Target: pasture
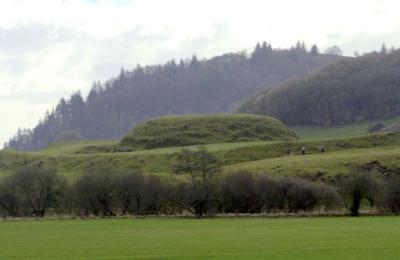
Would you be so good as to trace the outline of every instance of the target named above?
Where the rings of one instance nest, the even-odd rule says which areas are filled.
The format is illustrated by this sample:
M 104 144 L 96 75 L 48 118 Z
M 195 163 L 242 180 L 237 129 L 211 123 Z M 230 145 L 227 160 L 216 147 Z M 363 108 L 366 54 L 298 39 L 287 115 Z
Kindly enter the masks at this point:
M 358 122 L 350 123 L 341 125 L 327 126 L 316 126 L 292 127 L 292 130 L 294 130 L 301 140 L 321 140 L 332 139 L 353 137 L 358 136 L 370 134 L 368 128 L 378 123 L 383 123 L 387 127 L 391 127 L 399 125 L 400 121 L 400 117 L 396 116 L 388 119 L 373 120 Z
M 264 218 L 225 218 L 203 219 L 161 218 L 137 219 L 67 220 L 50 220 L 10 221 L 0 222 L 0 259 L 228 259 L 369 259 L 397 259 L 400 254 L 400 217 L 388 216 L 386 217 L 368 217 L 352 218 L 348 217 Z

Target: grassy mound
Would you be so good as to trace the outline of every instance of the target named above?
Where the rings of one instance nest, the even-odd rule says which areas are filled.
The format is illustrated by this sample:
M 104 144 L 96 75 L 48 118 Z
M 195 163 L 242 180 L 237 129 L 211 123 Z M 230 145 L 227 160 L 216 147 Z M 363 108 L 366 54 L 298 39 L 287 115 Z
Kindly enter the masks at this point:
M 122 147 L 130 147 L 134 149 L 151 149 L 155 148 L 196 145 L 219 143 L 241 142 L 254 141 L 297 140 L 297 135 L 278 120 L 270 117 L 242 114 L 215 114 L 213 115 L 198 115 L 170 116 L 157 118 L 144 122 L 138 126 L 121 141 Z

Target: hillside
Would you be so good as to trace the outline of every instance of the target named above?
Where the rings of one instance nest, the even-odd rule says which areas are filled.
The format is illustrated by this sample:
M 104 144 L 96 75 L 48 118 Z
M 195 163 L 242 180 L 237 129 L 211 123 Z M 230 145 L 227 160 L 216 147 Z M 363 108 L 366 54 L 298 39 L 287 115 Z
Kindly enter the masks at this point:
M 388 147 L 355 149 L 348 149 L 326 153 L 311 154 L 306 156 L 280 157 L 251 161 L 230 165 L 224 168 L 224 172 L 239 171 L 247 171 L 255 173 L 268 173 L 272 175 L 283 176 L 296 176 L 308 178 L 315 180 L 331 180 L 338 175 L 348 174 L 352 166 L 360 165 L 367 170 L 375 171 L 386 174 L 389 173 L 399 174 L 399 167 L 398 160 L 400 157 L 400 151 L 399 147 L 389 146 Z
M 347 173 L 352 165 L 374 165 L 390 171 L 398 171 L 400 154 L 400 133 L 392 133 L 388 134 L 379 134 L 340 139 L 306 141 L 302 140 L 292 141 L 265 141 L 209 144 L 204 146 L 220 159 L 226 173 L 242 169 L 251 170 L 255 172 L 265 172 L 276 175 L 291 175 L 309 177 L 319 176 L 324 177 L 334 176 L 341 173 Z M 158 174 L 162 176 L 170 176 L 172 169 L 171 164 L 174 159 L 174 154 L 181 151 L 181 147 L 175 147 L 127 152 L 99 152 L 96 147 L 100 147 L 117 145 L 117 142 L 82 142 L 57 144 L 43 150 L 32 152 L 23 152 L 11 150 L 0 150 L 0 176 L 14 172 L 23 165 L 30 163 L 35 163 L 50 167 L 55 167 L 59 173 L 73 179 L 85 172 L 91 171 L 101 167 L 110 168 L 114 171 L 125 171 L 139 170 L 146 174 Z M 307 156 L 301 155 L 301 150 L 304 145 L 307 149 Z M 325 146 L 327 152 L 323 154 L 319 151 L 321 146 Z M 196 149 L 196 146 L 187 146 L 188 149 Z M 287 152 L 292 150 L 292 156 Z M 91 147 L 96 149 L 86 149 Z
M 122 146 L 137 150 L 179 146 L 198 145 L 217 143 L 260 141 L 294 140 L 298 138 L 295 133 L 278 120 L 269 117 L 241 114 L 215 114 L 211 115 L 199 115 L 169 116 L 152 119 L 139 125 L 120 142 Z
M 372 133 L 381 133 L 400 132 L 400 116 L 397 116 L 386 119 L 381 119 L 369 120 L 358 122 L 351 123 L 340 125 L 318 126 L 307 126 L 291 127 L 292 130 L 294 130 L 301 140 L 314 140 L 333 139 L 353 137 L 371 134 Z M 381 128 L 374 131 L 370 130 L 376 128 L 377 125 L 381 126 Z
M 254 95 L 266 87 L 277 85 L 291 78 L 302 77 L 315 69 L 337 61 L 343 59 L 342 56 L 311 53 L 300 43 L 290 49 L 274 49 L 268 44 L 258 44 L 252 53 L 248 54 L 244 52 L 226 54 L 208 59 L 201 60 L 194 56 L 190 59 L 177 62 L 173 60 L 163 65 L 157 65 L 143 67 L 139 66 L 132 70 L 121 70 L 120 75 L 103 83 L 95 82 L 87 97 L 82 97 L 79 93 L 75 93 L 69 98 L 62 98 L 53 111 L 48 112 L 34 129 L 21 130 L 7 143 L 8 147 L 23 150 L 32 150 L 42 148 L 55 141 L 76 140 L 84 139 L 93 140 L 119 139 L 136 125 L 144 120 L 154 117 L 175 114 L 212 113 L 230 112 L 244 100 Z
M 238 110 L 239 112 L 252 113 L 273 116 L 292 126 L 307 125 L 336 125 L 367 120 L 389 118 L 400 114 L 400 51 L 394 51 L 390 53 L 373 53 L 352 59 L 346 59 L 317 71 L 302 79 L 293 80 L 278 87 L 268 89 L 247 101 Z

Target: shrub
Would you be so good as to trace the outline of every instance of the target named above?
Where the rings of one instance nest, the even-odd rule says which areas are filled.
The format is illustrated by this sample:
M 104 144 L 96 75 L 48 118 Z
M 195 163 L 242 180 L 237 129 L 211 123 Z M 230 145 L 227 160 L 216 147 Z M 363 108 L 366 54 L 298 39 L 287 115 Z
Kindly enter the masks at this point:
M 360 207 L 363 200 L 369 201 L 371 206 L 373 206 L 376 195 L 378 188 L 378 183 L 376 179 L 369 173 L 360 171 L 356 171 L 351 174 L 344 179 L 340 185 L 340 192 L 345 202 L 347 208 L 349 209 L 352 216 L 358 216 Z
M 255 179 L 251 173 L 247 172 L 240 172 L 229 175 L 223 179 L 219 193 L 221 205 L 224 212 L 233 213 L 256 213 L 260 212 L 261 205 L 262 205 L 256 189 L 256 184 Z
M 41 164 L 32 164 L 20 168 L 13 177 L 15 178 L 14 183 L 16 190 L 21 196 L 23 204 L 27 206 L 26 210 L 29 210 L 31 215 L 38 217 L 43 217 L 48 209 L 52 207 L 58 207 L 65 189 L 65 179 L 57 174 L 55 169 L 44 168 Z
M 384 209 L 388 210 L 388 211 L 397 213 L 400 212 L 400 177 L 398 176 L 394 176 L 396 177 L 391 177 L 387 183 L 383 193 L 382 202 Z
M 283 183 L 281 179 L 274 178 L 266 175 L 261 175 L 257 177 L 256 188 L 257 194 L 259 198 L 261 209 L 268 213 L 273 212 L 283 211 L 286 207 L 286 203 L 284 195 Z
M 371 133 L 377 132 L 381 130 L 386 127 L 383 123 L 377 123 L 373 125 L 368 128 L 368 132 Z
M 115 216 L 114 210 L 114 206 L 116 199 L 117 184 L 116 175 L 109 171 L 103 169 L 91 172 L 90 172 L 83 175 L 77 180 L 74 186 L 74 191 L 75 197 L 74 201 L 79 215 L 89 215 L 91 214 L 96 215 L 111 216 Z
M 311 211 L 315 209 L 319 202 L 319 197 L 318 190 L 317 186 L 309 182 L 298 179 L 289 179 L 291 178 L 283 180 L 283 187 L 286 200 L 287 208 L 288 213 L 298 213 L 298 211 Z

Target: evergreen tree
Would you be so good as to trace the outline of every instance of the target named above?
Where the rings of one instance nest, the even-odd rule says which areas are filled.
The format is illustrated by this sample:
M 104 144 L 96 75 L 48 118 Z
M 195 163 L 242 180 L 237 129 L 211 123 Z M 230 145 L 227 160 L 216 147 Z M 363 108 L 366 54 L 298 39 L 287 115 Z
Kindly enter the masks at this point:
M 387 54 L 388 53 L 387 50 L 385 43 L 383 43 L 381 47 L 380 53 L 383 54 Z
M 315 44 L 311 47 L 310 54 L 314 56 L 319 54 L 319 47 L 318 49 L 317 44 L 316 46 Z
M 332 57 L 320 58 L 314 61 L 312 55 L 305 55 L 304 43 L 298 43 L 299 50 L 295 49 L 295 55 L 291 50 L 279 49 L 272 49 L 271 45 L 266 42 L 257 44 L 249 58 L 245 52 L 230 53 L 200 61 L 195 55 L 191 58 L 185 61 L 181 59 L 178 66 L 174 59 L 163 65 L 147 66 L 143 67 L 138 64 L 136 68 L 131 71 L 121 68 L 121 72 L 114 78 L 101 83 L 94 82 L 85 100 L 80 93 L 74 93 L 68 98 L 61 98 L 54 111 L 50 111 L 33 129 L 20 131 L 6 143 L 8 147 L 24 150 L 28 150 L 41 148 L 55 141 L 62 133 L 72 131 L 87 139 L 119 139 L 132 129 L 135 125 L 148 118 L 170 114 L 230 112 L 234 110 L 237 104 L 266 87 L 279 84 L 287 79 L 304 75 L 315 68 L 339 59 L 339 57 Z

